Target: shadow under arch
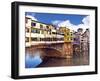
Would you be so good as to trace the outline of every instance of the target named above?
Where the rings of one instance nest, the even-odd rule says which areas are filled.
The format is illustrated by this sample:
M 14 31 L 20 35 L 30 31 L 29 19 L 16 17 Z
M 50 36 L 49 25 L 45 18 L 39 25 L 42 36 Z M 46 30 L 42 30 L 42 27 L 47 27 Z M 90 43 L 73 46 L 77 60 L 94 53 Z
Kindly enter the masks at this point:
M 39 51 L 40 49 L 43 53 L 42 52 L 43 57 L 47 56 L 48 57 L 60 57 L 62 54 L 62 52 L 57 49 L 53 48 L 38 48 Z

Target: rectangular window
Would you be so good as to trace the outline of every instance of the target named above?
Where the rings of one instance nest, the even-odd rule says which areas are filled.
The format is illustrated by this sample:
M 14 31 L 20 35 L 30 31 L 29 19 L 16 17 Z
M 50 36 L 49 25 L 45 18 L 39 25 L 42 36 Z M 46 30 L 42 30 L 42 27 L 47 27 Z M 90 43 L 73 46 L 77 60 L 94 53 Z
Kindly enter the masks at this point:
M 25 37 L 25 42 L 29 42 L 29 37 Z
M 72 36 L 73 35 L 71 31 L 70 35 Z
M 32 28 L 31 31 L 33 33 L 40 33 L 40 30 L 35 28 Z
M 36 29 L 36 33 L 40 33 L 40 30 L 38 29 Z
M 31 38 L 32 41 L 37 41 L 37 38 Z
M 52 34 L 56 34 L 56 32 L 52 32 Z
M 32 21 L 31 26 L 36 26 L 36 23 L 33 23 Z
M 32 29 L 31 31 L 32 33 L 36 33 L 36 29 Z
M 40 25 L 40 29 L 43 29 L 43 25 L 41 23 Z
M 71 40 L 73 40 L 72 36 L 70 39 Z
M 66 34 L 69 35 L 69 33 Z
M 28 32 L 29 32 L 29 28 L 25 27 L 25 31 Z
M 26 17 L 25 19 L 25 23 L 28 23 L 28 19 Z
M 49 26 L 46 26 L 47 29 L 49 29 Z

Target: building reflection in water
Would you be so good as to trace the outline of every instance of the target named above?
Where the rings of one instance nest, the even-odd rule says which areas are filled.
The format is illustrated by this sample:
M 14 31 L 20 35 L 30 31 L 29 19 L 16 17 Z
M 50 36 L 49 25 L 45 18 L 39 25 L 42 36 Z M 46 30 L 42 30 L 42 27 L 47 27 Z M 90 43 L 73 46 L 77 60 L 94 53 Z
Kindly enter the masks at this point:
M 46 49 L 44 50 L 44 49 L 31 49 L 26 52 L 25 66 L 26 65 L 26 68 L 34 68 L 34 67 L 56 67 L 57 66 L 57 67 L 60 67 L 60 66 L 79 66 L 79 65 L 89 65 L 89 55 L 88 55 L 88 52 L 82 52 L 82 54 L 77 54 L 75 53 L 75 54 L 73 53 L 73 58 L 67 58 L 65 59 L 65 58 L 56 58 L 56 57 L 43 57 L 43 55 L 45 55 L 45 53 L 48 54 L 50 53 L 51 54 L 51 52 L 49 52 L 50 50 L 48 51 L 48 48 L 46 52 Z M 48 51 L 48 53 L 47 52 Z M 52 51 L 53 52 L 53 51 Z

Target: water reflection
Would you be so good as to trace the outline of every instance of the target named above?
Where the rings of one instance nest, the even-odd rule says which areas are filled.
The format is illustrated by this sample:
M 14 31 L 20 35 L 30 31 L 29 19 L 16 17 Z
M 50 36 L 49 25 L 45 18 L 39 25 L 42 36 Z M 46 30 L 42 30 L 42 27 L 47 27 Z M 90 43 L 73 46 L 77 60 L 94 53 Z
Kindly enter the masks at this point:
M 25 59 L 25 67 L 28 68 L 33 68 L 38 66 L 38 65 L 42 63 L 42 60 L 40 56 L 39 52 L 35 53 L 34 55 L 30 54 L 26 54 Z
M 66 58 L 68 59 L 60 58 L 52 57 L 48 57 L 44 56 L 46 57 L 40 57 L 44 55 L 46 55 L 44 54 L 50 54 L 56 53 L 56 52 L 52 50 L 52 52 L 53 53 L 49 52 L 50 51 L 49 49 L 48 53 L 47 52 L 48 48 L 47 50 L 45 49 L 46 50 L 40 49 L 34 49 L 36 50 L 28 51 L 26 52 L 25 67 L 27 68 L 42 67 L 54 67 L 58 66 L 56 67 L 61 66 L 74 66 L 85 65 L 89 65 L 89 54 L 88 56 L 89 53 L 85 51 L 80 54 L 75 54 L 74 52 L 73 57 L 74 58 Z

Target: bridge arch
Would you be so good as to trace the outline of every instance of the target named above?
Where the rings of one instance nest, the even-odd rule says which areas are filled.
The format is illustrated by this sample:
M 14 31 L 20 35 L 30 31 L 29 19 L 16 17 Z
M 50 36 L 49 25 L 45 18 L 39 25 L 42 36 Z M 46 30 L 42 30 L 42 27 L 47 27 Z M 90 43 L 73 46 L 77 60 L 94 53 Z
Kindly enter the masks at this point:
M 54 48 L 50 48 L 46 47 L 48 48 L 38 48 L 38 49 L 43 51 L 45 53 L 42 55 L 49 57 L 61 57 L 62 53 L 62 52 Z

